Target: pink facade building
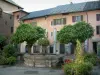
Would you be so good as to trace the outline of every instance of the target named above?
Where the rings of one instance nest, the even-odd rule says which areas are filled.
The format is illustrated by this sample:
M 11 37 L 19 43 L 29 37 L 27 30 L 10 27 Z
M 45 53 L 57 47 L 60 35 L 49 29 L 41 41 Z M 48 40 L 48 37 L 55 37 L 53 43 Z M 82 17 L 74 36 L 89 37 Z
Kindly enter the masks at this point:
M 59 32 L 61 29 L 62 28 L 66 25 L 73 24 L 80 21 L 84 21 L 91 24 L 94 29 L 94 36 L 91 38 L 86 40 L 85 44 L 85 48 L 87 52 L 93 52 L 98 53 L 98 51 L 100 44 L 100 1 L 92 1 L 92 2 L 76 3 L 74 5 L 74 3 L 58 6 L 57 7 L 44 10 L 32 12 L 27 15 L 23 18 L 24 23 L 32 24 L 33 26 L 36 25 L 40 26 L 45 29 L 46 29 L 48 39 L 50 40 L 50 44 L 51 44 L 48 48 L 48 52 L 51 53 L 59 54 L 63 54 L 67 52 L 72 53 L 73 53 L 73 48 L 71 44 L 60 44 L 57 40 L 56 45 L 56 51 L 55 51 L 54 51 L 53 47 L 54 49 L 54 30 L 56 27 L 56 31 Z M 36 45 L 34 49 L 34 46 L 33 45 L 32 50 L 33 54 L 34 53 L 35 48 L 36 49 Z M 22 48 L 23 48 L 25 44 L 26 43 L 22 44 Z

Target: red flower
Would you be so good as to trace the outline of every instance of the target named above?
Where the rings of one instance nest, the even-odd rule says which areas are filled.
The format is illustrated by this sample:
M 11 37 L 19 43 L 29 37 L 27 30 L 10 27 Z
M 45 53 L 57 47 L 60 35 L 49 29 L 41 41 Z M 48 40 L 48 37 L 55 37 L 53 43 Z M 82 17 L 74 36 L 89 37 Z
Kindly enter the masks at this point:
M 63 62 L 68 63 L 66 64 L 73 62 L 69 59 L 65 59 L 65 61 Z

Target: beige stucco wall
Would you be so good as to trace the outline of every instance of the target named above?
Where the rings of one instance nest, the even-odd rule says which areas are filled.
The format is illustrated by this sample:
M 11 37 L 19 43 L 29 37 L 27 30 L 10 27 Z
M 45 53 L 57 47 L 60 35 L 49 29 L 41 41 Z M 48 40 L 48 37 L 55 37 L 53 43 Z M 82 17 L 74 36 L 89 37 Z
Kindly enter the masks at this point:
M 27 13 L 21 11 L 15 12 L 13 13 L 14 17 L 14 33 L 20 24 L 20 20 L 21 19 L 17 19 L 18 14 L 19 16 L 19 18 L 20 18 L 26 15 Z
M 0 0 L 0 6 L 3 10 L 3 11 L 7 13 L 11 13 L 15 11 L 18 11 L 19 10 L 18 7 L 6 2 L 2 0 Z

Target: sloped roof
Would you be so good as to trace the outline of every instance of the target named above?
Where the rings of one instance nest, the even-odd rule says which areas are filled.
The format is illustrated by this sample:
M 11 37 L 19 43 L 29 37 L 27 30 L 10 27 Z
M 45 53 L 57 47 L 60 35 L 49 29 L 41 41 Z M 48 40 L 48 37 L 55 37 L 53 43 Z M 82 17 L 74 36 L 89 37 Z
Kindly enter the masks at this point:
M 23 8 L 17 4 L 12 0 L 3 0 L 14 5 L 18 7 Z
M 100 1 L 93 1 L 91 2 L 76 3 L 74 5 L 73 3 L 59 6 L 52 8 L 44 10 L 39 11 L 31 12 L 29 14 L 24 17 L 23 16 L 23 20 L 35 18 L 41 17 L 45 16 L 58 14 L 65 13 L 79 12 L 84 11 L 95 10 L 100 9 Z

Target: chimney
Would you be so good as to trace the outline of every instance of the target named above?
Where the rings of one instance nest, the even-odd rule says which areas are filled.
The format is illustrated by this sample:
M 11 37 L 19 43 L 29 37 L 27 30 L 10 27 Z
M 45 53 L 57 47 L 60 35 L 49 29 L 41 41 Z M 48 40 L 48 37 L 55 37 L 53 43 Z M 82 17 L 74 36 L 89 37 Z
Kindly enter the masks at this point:
M 70 2 L 70 4 L 73 4 L 73 2 Z

